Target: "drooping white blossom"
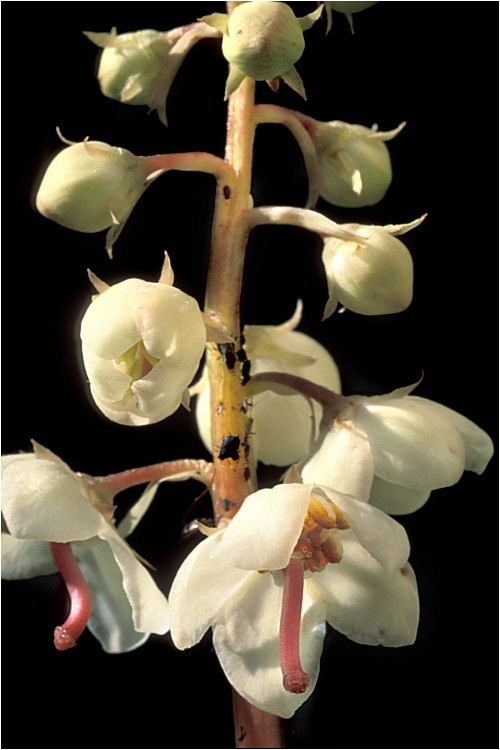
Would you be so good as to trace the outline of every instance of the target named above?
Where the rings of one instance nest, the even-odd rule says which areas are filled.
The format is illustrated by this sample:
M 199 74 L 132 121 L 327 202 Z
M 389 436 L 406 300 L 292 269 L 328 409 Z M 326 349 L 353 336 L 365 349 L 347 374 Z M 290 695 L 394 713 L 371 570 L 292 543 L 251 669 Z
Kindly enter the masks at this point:
M 36 445 L 34 454 L 11 455 L 2 458 L 2 514 L 7 533 L 2 534 L 2 577 L 9 579 L 28 578 L 55 572 L 56 568 L 48 543 L 70 544 L 91 592 L 92 604 L 88 627 L 107 652 L 114 653 L 129 651 L 143 644 L 151 633 L 166 633 L 169 627 L 168 603 L 151 576 L 122 537 L 113 522 L 112 493 L 107 493 L 89 476 L 74 472 L 60 459 L 48 450 Z M 156 487 L 148 488 L 140 500 L 142 515 L 152 500 Z M 135 527 L 129 524 L 129 532 Z
M 305 482 L 318 482 L 369 501 L 389 513 L 402 514 L 413 512 L 427 501 L 431 491 L 458 483 L 465 469 L 481 475 L 493 455 L 493 444 L 486 432 L 464 416 L 440 404 L 421 397 L 410 395 L 412 388 L 402 388 L 384 396 L 353 396 L 346 399 L 346 404 L 326 433 L 318 449 L 302 468 L 302 476 Z
M 176 411 L 182 401 L 187 402 L 187 390 L 196 372 L 206 344 L 206 331 L 201 312 L 195 299 L 169 284 L 148 282 L 137 279 L 128 279 L 105 290 L 94 299 L 84 316 L 81 326 L 83 360 L 90 383 L 91 393 L 99 409 L 111 420 L 123 424 L 138 426 L 154 423 L 164 419 Z
M 245 351 L 251 363 L 250 375 L 268 372 L 285 373 L 301 377 L 340 393 L 340 378 L 337 366 L 328 351 L 315 339 L 293 329 L 299 324 L 301 309 L 299 305 L 296 314 L 287 322 L 278 326 L 247 325 L 244 329 Z M 317 438 L 321 413 L 319 405 L 299 394 L 285 396 L 269 391 L 252 396 L 252 419 L 253 447 L 256 459 L 264 463 L 285 466 L 297 461 L 309 452 L 311 443 Z M 196 416 L 200 434 L 207 448 L 211 450 L 210 421 L 210 399 L 207 373 L 205 371 L 202 378 L 193 391 L 197 393 Z
M 251 494 L 227 528 L 217 531 L 199 544 L 182 565 L 174 581 L 169 597 L 171 608 L 171 634 L 177 648 L 185 649 L 197 643 L 208 629 L 212 627 L 214 648 L 228 679 L 238 693 L 262 710 L 287 718 L 310 696 L 316 682 L 325 632 L 325 622 L 356 642 L 370 645 L 404 646 L 414 642 L 419 616 L 418 595 L 414 575 L 408 563 L 409 544 L 404 529 L 377 508 L 326 488 L 312 485 L 286 484 Z M 308 678 L 308 687 L 299 694 L 286 689 L 282 648 L 288 629 L 300 628 L 300 663 Z M 284 582 L 290 565 L 301 561 L 305 570 L 300 622 L 288 622 L 283 599 Z

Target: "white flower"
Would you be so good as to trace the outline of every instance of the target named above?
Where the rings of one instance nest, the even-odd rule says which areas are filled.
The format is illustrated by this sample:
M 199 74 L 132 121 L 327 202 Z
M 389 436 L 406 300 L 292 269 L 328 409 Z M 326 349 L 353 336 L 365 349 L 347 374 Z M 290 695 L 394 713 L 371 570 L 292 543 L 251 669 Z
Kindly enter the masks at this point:
M 383 198 L 392 180 L 392 170 L 390 157 L 385 142 L 395 137 L 404 126 L 404 122 L 394 130 L 386 132 L 378 131 L 375 125 L 372 129 L 359 125 L 354 125 L 340 121 L 323 122 L 314 122 L 308 129 L 316 149 L 319 166 L 319 194 L 328 202 L 337 206 L 355 208 L 374 205 Z
M 251 376 L 266 372 L 286 373 L 301 377 L 340 393 L 340 377 L 336 364 L 325 348 L 311 337 L 293 330 L 300 320 L 301 310 L 300 304 L 292 319 L 279 326 L 246 325 L 244 329 L 245 351 L 251 363 Z M 317 438 L 321 413 L 319 405 L 299 394 L 285 396 L 269 391 L 252 396 L 252 432 L 254 436 L 253 447 L 256 459 L 264 463 L 282 466 L 288 465 L 298 460 L 309 452 L 311 444 Z M 211 451 L 210 420 L 210 403 L 208 378 L 205 372 L 200 382 L 192 391 L 198 394 L 196 409 L 196 416 L 200 434 L 207 448 Z
M 2 577 L 9 579 L 25 578 L 52 573 L 57 569 L 51 555 L 49 543 L 70 544 L 90 589 L 92 602 L 88 627 L 106 651 L 113 653 L 129 651 L 143 644 L 151 633 L 166 633 L 169 627 L 168 603 L 149 574 L 119 533 L 121 525 L 117 528 L 112 524 L 113 508 L 111 494 L 100 492 L 92 478 L 73 471 L 55 455 L 35 444 L 35 453 L 2 457 L 2 513 L 8 532 L 2 539 Z M 154 496 L 155 486 L 142 495 L 140 513 L 135 512 L 133 525 L 124 519 L 128 533 L 132 531 Z
M 344 224 L 341 229 L 358 236 L 359 240 L 347 240 L 334 237 L 325 237 L 322 257 L 327 279 L 329 297 L 324 313 L 324 318 L 330 317 L 339 303 L 348 309 L 363 315 L 378 315 L 391 314 L 403 311 L 411 304 L 413 293 L 413 263 L 410 253 L 402 242 L 392 235 L 396 233 L 389 231 L 384 227 L 353 224 Z
M 413 388 L 402 388 L 384 396 L 367 397 L 359 396 L 347 397 L 345 407 L 338 415 L 317 451 L 305 464 L 301 472 L 304 482 L 319 482 L 371 502 L 389 513 L 402 514 L 413 512 L 427 501 L 432 490 L 453 485 L 458 482 L 465 469 L 481 475 L 493 454 L 492 441 L 486 433 L 471 421 L 453 410 L 427 399 L 408 395 Z
M 362 644 L 397 646 L 410 645 L 415 639 L 419 612 L 418 595 L 413 571 L 407 562 L 409 548 L 406 534 L 402 527 L 376 508 L 323 487 L 311 485 L 289 484 L 258 491 L 249 496 L 227 528 L 208 537 L 189 555 L 176 576 L 169 597 L 171 609 L 171 634 L 176 646 L 182 649 L 194 646 L 212 626 L 214 648 L 228 679 L 238 693 L 262 710 L 287 718 L 310 696 L 317 678 L 326 622 L 351 639 Z M 300 672 L 301 682 L 294 681 L 296 671 Z
M 260 1 L 254 2 L 242 3 L 234 8 L 230 15 L 215 13 L 199 19 L 223 32 L 222 52 L 230 64 L 229 74 L 226 86 L 226 97 L 232 94 L 247 75 L 258 81 L 274 82 L 272 88 L 276 90 L 279 79 L 283 79 L 291 88 L 305 98 L 304 85 L 294 65 L 302 56 L 305 46 L 303 32 L 311 27 L 320 16 L 322 11 L 321 7 L 302 18 L 297 18 L 289 6 L 283 2 Z
M 94 299 L 84 316 L 81 326 L 82 349 L 85 368 L 90 381 L 91 392 L 98 407 L 112 421 L 129 425 L 145 425 L 160 421 L 172 414 L 187 397 L 187 389 L 196 372 L 206 344 L 206 332 L 201 312 L 195 299 L 168 284 L 147 282 L 137 279 L 128 279 L 105 290 Z
M 163 32 L 148 29 L 118 35 L 115 28 L 109 33 L 83 32 L 91 41 L 103 49 L 98 68 L 98 78 L 102 93 L 109 98 L 131 105 L 147 105 L 152 110 L 157 110 L 160 121 L 167 125 L 166 110 L 166 99 L 175 76 L 185 57 L 195 43 L 202 38 L 217 36 L 216 32 L 206 24 L 197 23 Z

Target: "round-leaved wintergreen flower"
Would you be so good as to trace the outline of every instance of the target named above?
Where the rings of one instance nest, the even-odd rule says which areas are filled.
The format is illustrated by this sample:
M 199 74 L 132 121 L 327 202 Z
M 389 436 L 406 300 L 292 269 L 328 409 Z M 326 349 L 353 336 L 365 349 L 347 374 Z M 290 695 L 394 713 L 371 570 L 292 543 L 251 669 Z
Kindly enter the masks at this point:
M 449 486 L 458 482 L 466 469 L 481 475 L 493 455 L 493 444 L 487 433 L 461 414 L 431 400 L 411 395 L 412 387 L 399 389 L 384 396 L 350 396 L 344 400 L 344 406 L 325 435 L 318 449 L 305 463 L 301 473 L 304 481 L 325 484 L 374 504 L 388 513 L 405 514 L 415 511 L 427 501 L 432 490 Z
M 91 594 L 91 606 L 84 623 L 109 653 L 128 652 L 143 644 L 152 632 L 162 634 L 169 629 L 168 603 L 148 572 L 121 536 L 122 523 L 116 528 L 113 521 L 113 494 L 105 490 L 89 476 L 72 471 L 63 461 L 46 449 L 36 444 L 34 454 L 2 456 L 2 516 L 6 529 L 2 536 L 2 577 L 8 579 L 22 579 L 56 572 L 57 568 L 50 550 L 51 546 L 70 547 L 77 560 Z M 125 523 L 130 534 L 153 497 L 157 486 L 150 486 L 136 505 L 141 511 L 134 514 L 134 523 Z
M 110 287 L 94 298 L 82 321 L 81 332 L 83 359 L 93 397 L 100 410 L 111 420 L 122 424 L 138 426 L 154 423 L 164 419 L 176 411 L 180 404 L 188 401 L 187 388 L 194 378 L 206 345 L 206 331 L 201 311 L 195 299 L 169 284 L 148 282 L 137 279 L 129 279 Z
M 414 574 L 408 562 L 409 547 L 406 533 L 401 526 L 373 506 L 323 487 L 298 484 L 286 484 L 255 492 L 246 499 L 241 509 L 225 529 L 216 531 L 196 547 L 178 571 L 169 595 L 171 610 L 171 634 L 176 647 L 183 649 L 193 646 L 212 627 L 214 647 L 228 680 L 239 694 L 262 710 L 288 719 L 311 694 L 317 679 L 326 623 L 358 643 L 398 647 L 414 643 L 419 615 L 418 595 Z

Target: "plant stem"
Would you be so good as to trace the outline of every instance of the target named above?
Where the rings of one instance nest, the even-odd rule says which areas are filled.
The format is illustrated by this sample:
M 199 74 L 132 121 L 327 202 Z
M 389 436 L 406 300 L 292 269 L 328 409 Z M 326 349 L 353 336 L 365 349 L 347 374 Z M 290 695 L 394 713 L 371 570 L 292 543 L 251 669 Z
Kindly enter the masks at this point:
M 228 171 L 228 180 L 218 180 L 212 235 L 205 304 L 206 313 L 217 316 L 236 344 L 210 345 L 207 359 L 211 398 L 212 435 L 215 475 L 214 509 L 217 521 L 234 516 L 245 499 L 253 490 L 249 440 L 250 426 L 249 406 L 244 389 L 246 355 L 242 347 L 240 325 L 240 300 L 244 262 L 248 233 L 241 218 L 249 205 L 254 132 L 253 105 L 255 83 L 247 77 L 229 100 L 225 160 L 233 169 Z
M 242 218 L 251 204 L 251 176 L 255 125 L 254 112 L 255 81 L 247 77 L 230 97 L 228 107 L 225 160 L 235 173 L 228 172 L 227 179 L 219 180 L 217 186 L 205 302 L 205 312 L 218 318 L 235 343 L 210 346 L 207 357 L 212 423 L 211 434 L 214 469 L 214 490 L 213 499 L 216 522 L 233 517 L 249 494 L 255 489 L 254 472 L 251 463 L 250 429 L 251 421 L 248 401 L 245 394 L 246 369 L 247 363 L 241 335 L 240 302 L 245 256 L 249 230 Z M 254 707 L 233 690 L 233 706 L 236 747 L 283 747 L 282 723 L 279 718 Z M 228 2 L 227 7 L 229 14 L 238 3 Z

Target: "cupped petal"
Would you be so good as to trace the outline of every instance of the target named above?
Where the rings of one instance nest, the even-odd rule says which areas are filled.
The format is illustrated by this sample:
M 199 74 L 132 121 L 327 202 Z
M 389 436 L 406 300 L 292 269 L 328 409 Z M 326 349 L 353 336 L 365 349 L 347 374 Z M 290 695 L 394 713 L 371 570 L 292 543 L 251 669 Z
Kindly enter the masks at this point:
M 220 542 L 222 532 L 218 532 L 202 541 L 189 555 L 181 566 L 173 582 L 169 595 L 171 624 L 170 633 L 175 646 L 180 649 L 186 649 L 198 643 L 208 629 L 215 624 L 222 608 L 244 584 L 250 573 L 226 564 L 213 556 L 213 551 Z
M 206 331 L 201 312 L 196 300 L 175 287 L 157 283 L 144 282 L 137 290 L 134 305 L 135 324 L 148 354 L 158 358 L 182 359 L 184 366 L 196 370 L 206 344 Z
M 408 560 L 410 549 L 408 538 L 405 530 L 400 524 L 380 510 L 365 502 L 359 501 L 350 496 L 336 492 L 328 487 L 320 487 L 321 491 L 340 509 L 347 519 L 350 528 L 360 545 L 386 570 L 399 570 Z M 343 545 L 345 532 L 341 532 L 340 539 Z
M 375 474 L 389 482 L 418 490 L 430 490 L 455 484 L 460 478 L 465 468 L 466 452 L 462 434 L 453 421 L 430 401 L 413 397 L 372 401 L 367 397 L 358 401 L 354 419 L 356 426 L 365 432 L 370 442 L 374 460 Z
M 388 571 L 379 565 L 357 542 L 350 532 L 343 532 L 342 537 L 344 553 L 341 563 L 327 566 L 321 573 L 314 574 L 306 580 L 305 586 L 311 596 L 324 603 L 327 610 L 327 620 L 331 626 L 355 642 L 368 645 L 380 645 L 396 647 L 410 645 L 415 641 L 419 617 L 419 600 L 415 576 L 408 562 L 400 570 Z
M 412 489 L 398 485 L 393 484 L 375 476 L 372 485 L 369 500 L 370 504 L 374 505 L 386 513 L 393 515 L 403 515 L 411 513 L 419 509 L 426 503 L 430 496 L 430 491 Z
M 147 283 L 138 279 L 131 278 L 114 285 L 95 297 L 86 312 L 81 324 L 81 337 L 83 346 L 103 359 L 114 360 L 140 341 L 141 337 L 137 330 L 134 313 L 134 303 L 138 290 Z
M 96 395 L 99 400 L 109 404 L 121 401 L 125 396 L 128 390 L 132 380 L 131 376 L 119 370 L 116 366 L 113 360 L 103 358 L 97 355 L 84 345 L 82 349 L 83 361 L 87 375 L 92 387 L 92 392 Z
M 169 416 L 175 412 L 182 402 L 184 391 L 190 383 L 196 371 L 197 365 L 188 370 L 181 363 L 177 363 L 164 359 L 157 363 L 145 377 L 133 382 L 130 389 L 131 396 L 127 403 L 129 408 L 139 416 L 147 417 L 150 422 L 157 422 Z
M 57 572 L 57 567 L 52 556 L 48 542 L 18 539 L 8 534 L 2 534 L 1 545 L 1 570 L 2 578 L 6 580 L 28 579 L 34 577 L 51 574 Z
M 30 461 L 26 459 L 9 462 L 2 474 L 2 511 L 9 530 L 12 535 L 19 538 L 57 542 L 69 542 L 86 539 L 98 535 L 106 525 L 105 520 L 82 492 L 77 477 L 56 463 L 32 457 Z
M 282 586 L 276 584 L 275 578 L 283 579 L 281 574 L 251 572 L 247 575 L 244 586 L 229 600 L 214 629 L 213 640 L 215 650 L 229 682 L 242 697 L 262 710 L 288 719 L 313 692 L 318 676 L 320 659 L 325 633 L 325 607 L 321 600 L 311 597 L 305 591 L 303 601 L 300 646 L 301 663 L 310 680 L 307 690 L 301 694 L 293 694 L 283 689 L 283 679 L 279 659 L 279 636 L 282 590 Z
M 302 480 L 307 484 L 312 483 L 325 485 L 339 492 L 354 496 L 359 500 L 368 501 L 373 477 L 373 459 L 369 442 L 363 434 L 355 430 L 334 423 L 331 428 L 326 434 L 320 446 L 312 456 L 305 464 L 301 471 Z
M 143 644 L 147 639 L 149 634 L 136 631 L 133 623 L 132 608 L 124 589 L 122 573 L 115 560 L 109 544 L 101 540 L 94 540 L 94 542 L 83 545 L 76 544 L 74 549 L 81 569 L 91 592 L 92 605 L 88 628 L 100 643 L 105 652 L 112 653 L 124 653 L 135 649 Z
M 242 506 L 225 531 L 220 543 L 214 551 L 213 556 L 233 566 L 247 570 L 277 570 L 285 568 L 289 561 L 302 529 L 309 502 L 312 487 L 299 484 L 283 484 L 270 489 L 259 490 L 247 497 Z
M 130 604 L 132 612 L 132 619 L 135 630 L 141 633 L 152 633 L 165 634 L 169 628 L 169 615 L 167 599 L 160 590 L 147 570 L 139 561 L 130 547 L 108 523 L 107 528 L 98 536 L 108 543 L 114 558 L 121 572 L 123 588 Z
M 411 400 L 419 404 L 423 402 L 431 403 L 435 409 L 452 422 L 460 432 L 464 441 L 465 455 L 465 470 L 473 471 L 478 474 L 482 474 L 486 468 L 494 452 L 493 442 L 487 433 L 466 417 L 455 411 L 441 404 L 435 402 L 431 402 L 418 396 L 412 396 Z

